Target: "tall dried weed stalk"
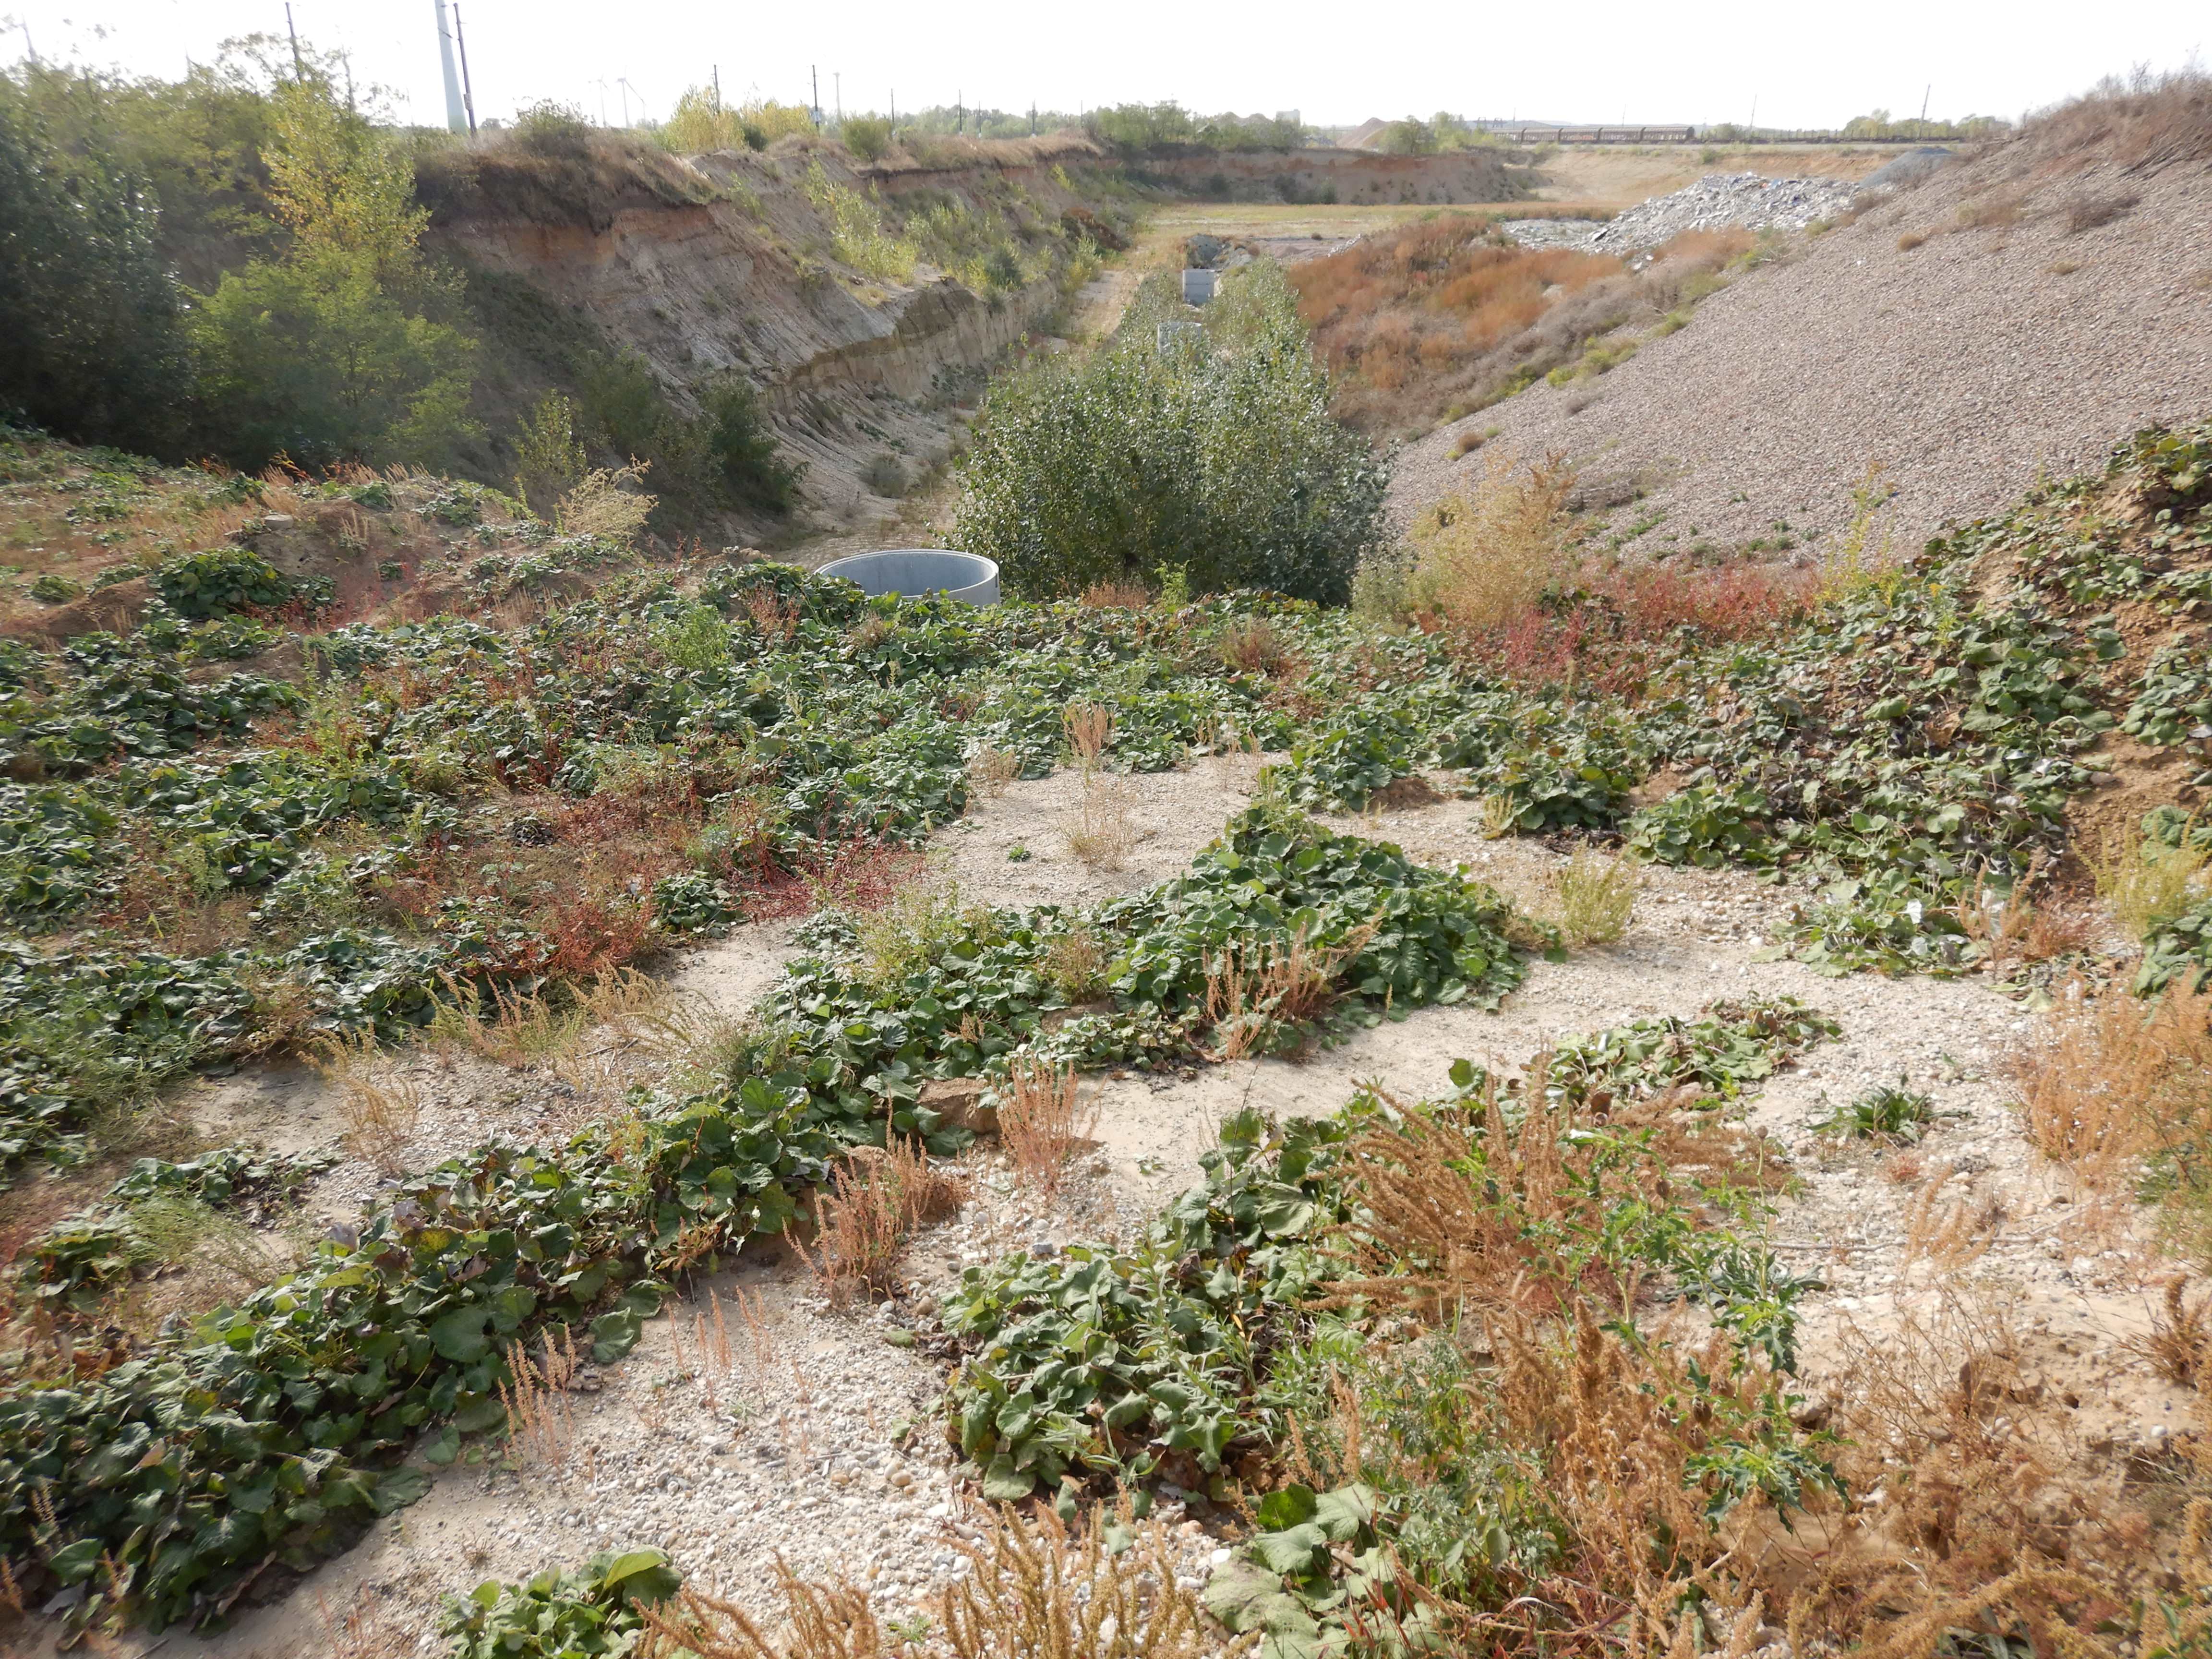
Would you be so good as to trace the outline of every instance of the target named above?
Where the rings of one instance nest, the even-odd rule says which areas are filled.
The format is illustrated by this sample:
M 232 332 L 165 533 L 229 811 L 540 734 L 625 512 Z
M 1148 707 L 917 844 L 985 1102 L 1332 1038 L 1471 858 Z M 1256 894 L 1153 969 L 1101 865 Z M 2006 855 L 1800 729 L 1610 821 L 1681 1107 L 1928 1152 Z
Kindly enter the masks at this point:
M 1014 1060 L 1005 1085 L 999 1091 L 998 1134 L 1018 1180 L 1035 1192 L 1048 1196 L 1057 1193 L 1066 1180 L 1069 1164 L 1094 1133 L 1097 1116 L 1095 1106 L 1086 1107 L 1081 1098 L 1079 1077 L 1073 1066 L 1056 1066 L 1025 1058 Z
M 508 1356 L 509 1381 L 499 1383 L 498 1393 L 508 1425 L 510 1454 L 557 1472 L 566 1468 L 574 1440 L 574 1422 L 568 1395 L 582 1364 L 570 1332 L 563 1326 L 557 1335 L 550 1328 L 543 1337 L 540 1353 L 534 1359 L 520 1340 L 511 1345 Z
M 1063 832 L 1071 852 L 1085 866 L 1102 872 L 1123 869 L 1139 839 L 1128 792 L 1118 785 L 1097 781 L 1086 768 L 1079 806 L 1063 820 Z
M 1232 944 L 1202 958 L 1207 981 L 1206 1010 L 1215 1042 L 1214 1058 L 1227 1062 L 1274 1050 L 1323 1016 L 1337 1000 L 1336 979 L 1343 966 L 1364 951 L 1377 930 L 1365 923 L 1332 947 L 1311 945 L 1303 926 L 1287 940 L 1271 939 Z

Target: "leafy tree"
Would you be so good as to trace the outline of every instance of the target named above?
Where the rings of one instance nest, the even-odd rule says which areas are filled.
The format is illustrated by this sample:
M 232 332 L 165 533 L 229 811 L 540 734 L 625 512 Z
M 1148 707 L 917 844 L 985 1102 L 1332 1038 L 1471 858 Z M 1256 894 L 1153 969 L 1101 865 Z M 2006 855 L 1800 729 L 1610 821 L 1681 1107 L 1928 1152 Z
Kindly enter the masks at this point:
M 75 155 L 59 147 L 24 82 L 0 76 L 0 404 L 15 404 L 36 422 L 77 440 L 173 453 L 189 374 L 177 289 L 164 268 L 156 246 L 159 210 L 144 181 L 122 164 L 98 128 L 88 128 Z
M 277 85 L 270 94 L 272 143 L 266 155 L 271 203 L 294 241 L 281 264 L 256 259 L 224 276 L 196 318 L 212 441 L 231 458 L 249 464 L 281 452 L 310 463 L 352 458 L 440 465 L 476 429 L 466 413 L 474 340 L 443 318 L 457 300 L 455 283 L 422 258 L 417 244 L 428 212 L 414 203 L 411 165 L 356 112 L 338 102 L 326 78 L 312 70 Z
M 1098 581 L 1148 582 L 1165 570 L 1183 572 L 1193 592 L 1257 586 L 1332 605 L 1346 602 L 1360 551 L 1376 538 L 1384 477 L 1362 440 L 1329 416 L 1327 388 L 1287 283 L 1273 264 L 1259 264 L 1234 279 L 1194 331 L 1176 326 L 1189 315 L 1166 278 L 1148 282 L 1115 345 L 1074 366 L 1048 362 L 1010 379 L 987 400 L 956 512 L 954 544 L 997 560 L 1010 588 L 1028 595 L 1066 594 Z

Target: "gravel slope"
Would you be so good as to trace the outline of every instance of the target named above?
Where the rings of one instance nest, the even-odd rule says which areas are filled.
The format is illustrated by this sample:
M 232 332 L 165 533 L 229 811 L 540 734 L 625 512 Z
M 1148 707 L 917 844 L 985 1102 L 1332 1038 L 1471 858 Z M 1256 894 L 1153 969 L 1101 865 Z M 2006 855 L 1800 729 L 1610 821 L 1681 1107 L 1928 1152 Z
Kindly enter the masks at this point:
M 1830 546 L 1850 520 L 1850 489 L 1877 459 L 1896 493 L 1881 517 L 1899 550 L 1914 549 L 1943 521 L 1996 510 L 2045 471 L 2060 475 L 2087 464 L 2112 441 L 2148 422 L 2200 418 L 2212 405 L 2212 173 L 2200 163 L 2129 178 L 2106 167 L 2065 175 L 2013 176 L 2024 161 L 2003 151 L 1954 167 L 1808 246 L 1796 262 L 1757 271 L 1700 304 L 1690 325 L 1601 378 L 1556 390 L 1542 384 L 1421 440 L 1401 455 L 1391 498 L 1399 521 L 1480 477 L 1485 456 L 1451 459 L 1461 434 L 1500 428 L 1491 445 L 1529 458 L 1563 452 L 1595 475 L 1633 479 L 1649 497 L 1615 515 L 1618 526 L 1665 513 L 1638 545 L 1654 554 L 1778 536 L 1780 520 L 1800 546 Z M 2067 208 L 2089 197 L 2131 195 L 2141 202 L 2111 223 L 2069 235 Z M 1960 209 L 2018 194 L 2024 204 L 2019 222 L 1960 228 Z M 1910 251 L 1898 246 L 1910 233 L 1928 238 Z

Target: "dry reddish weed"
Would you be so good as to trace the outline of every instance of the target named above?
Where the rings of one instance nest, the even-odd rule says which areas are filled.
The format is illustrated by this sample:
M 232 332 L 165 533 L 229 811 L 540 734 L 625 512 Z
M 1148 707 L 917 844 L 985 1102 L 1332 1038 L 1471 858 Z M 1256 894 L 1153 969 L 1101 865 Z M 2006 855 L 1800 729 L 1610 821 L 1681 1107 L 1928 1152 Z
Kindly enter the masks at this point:
M 1080 596 L 1079 604 L 1088 609 L 1124 609 L 1140 611 L 1149 607 L 1152 599 L 1151 592 L 1142 585 L 1101 581 L 1087 587 Z
M 2189 1179 L 2212 1134 L 2212 994 L 2179 983 L 2151 1006 L 2116 990 L 2094 998 L 2075 987 L 2047 1023 L 2042 1041 L 2014 1056 L 2011 1076 L 2029 1138 L 2045 1157 L 2069 1165 L 2093 1188 L 2122 1181 L 2147 1156 L 2162 1153 L 2172 1159 L 2182 1179 Z
M 1057 1067 L 1023 1058 L 1012 1063 L 1006 1085 L 999 1092 L 998 1134 L 1018 1181 L 1047 1197 L 1059 1192 L 1074 1154 L 1091 1139 L 1096 1126 L 1096 1108 L 1085 1109 L 1080 1097 L 1080 1079 L 1073 1066 Z
M 2112 1513 L 2110 1498 L 2068 1478 L 2065 1428 L 2043 1409 L 2043 1382 L 2030 1369 L 2009 1309 L 1949 1281 L 1929 1312 L 1905 1314 L 1880 1331 L 1846 1326 L 1836 1373 L 1850 1381 L 1833 1424 L 1841 1437 L 1838 1467 L 1855 1492 L 1881 1494 L 1881 1501 L 1853 1512 L 1818 1556 L 1807 1555 L 1790 1610 L 1793 1641 L 1826 1639 L 1895 1659 L 1928 1653 L 1945 1629 L 2033 1633 L 2036 1652 L 2075 1652 L 2058 1635 L 2081 1613 L 2123 1608 L 2127 1595 L 2111 1581 L 2114 1565 L 2130 1557 L 2126 1517 Z
M 1068 704 L 1063 714 L 1063 725 L 1070 746 L 1086 778 L 1097 769 L 1114 730 L 1115 721 L 1112 709 L 1102 703 L 1082 702 Z
M 860 1288 L 881 1295 L 896 1285 L 897 1265 L 907 1239 L 918 1226 L 957 1206 L 964 1186 L 961 1182 L 931 1165 L 926 1152 L 915 1143 L 894 1140 L 888 1149 L 855 1148 L 836 1170 L 816 1203 L 817 1255 L 809 1255 L 794 1241 L 830 1298 L 842 1305 Z
M 2154 1314 L 2151 1333 L 2127 1345 L 2147 1358 L 2158 1375 L 2167 1381 L 2204 1391 L 2212 1382 L 2212 1294 L 2191 1304 L 2187 1297 L 2188 1277 L 2176 1273 L 2165 1288 L 2163 1316 Z
M 562 1326 L 557 1341 L 551 1329 L 544 1334 L 540 1355 L 534 1360 L 520 1340 L 511 1345 L 508 1357 L 511 1382 L 498 1384 L 498 1395 L 507 1418 L 510 1452 L 559 1473 L 566 1468 L 574 1440 L 574 1420 L 567 1392 L 581 1366 L 571 1332 Z
M 1276 631 L 1265 618 L 1250 618 L 1237 623 L 1224 632 L 1219 650 L 1225 664 L 1241 672 L 1273 676 L 1290 665 L 1291 659 Z

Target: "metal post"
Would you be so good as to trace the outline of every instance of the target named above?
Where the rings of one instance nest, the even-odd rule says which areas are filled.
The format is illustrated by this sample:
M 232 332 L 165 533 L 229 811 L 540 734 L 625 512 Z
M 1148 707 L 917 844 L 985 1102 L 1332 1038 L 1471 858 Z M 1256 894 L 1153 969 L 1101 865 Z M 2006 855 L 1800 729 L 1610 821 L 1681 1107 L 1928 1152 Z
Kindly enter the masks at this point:
M 453 12 L 454 31 L 459 54 L 463 88 L 464 105 L 470 137 L 477 137 L 477 125 L 473 108 L 472 87 L 471 80 L 459 4 L 455 1 Z
M 438 33 L 449 131 L 458 133 L 467 131 L 467 122 L 456 66 L 453 40 L 448 24 L 447 0 L 433 0 Z

